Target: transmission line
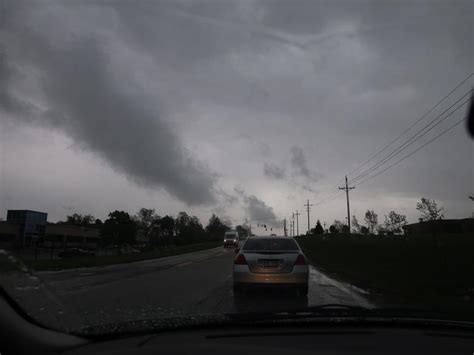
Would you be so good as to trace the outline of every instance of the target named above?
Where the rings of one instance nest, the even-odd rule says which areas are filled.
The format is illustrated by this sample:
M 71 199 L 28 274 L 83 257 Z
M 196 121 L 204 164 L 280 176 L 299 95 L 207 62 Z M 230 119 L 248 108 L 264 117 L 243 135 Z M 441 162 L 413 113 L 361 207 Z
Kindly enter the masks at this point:
M 383 173 L 392 167 L 403 161 L 411 156 L 435 140 L 447 133 L 466 120 L 467 117 L 465 117 L 460 120 L 443 131 L 428 141 L 412 152 L 398 160 L 384 169 L 378 172 L 378 173 L 367 178 L 358 183 L 357 186 L 359 186 L 364 183 L 374 178 Z

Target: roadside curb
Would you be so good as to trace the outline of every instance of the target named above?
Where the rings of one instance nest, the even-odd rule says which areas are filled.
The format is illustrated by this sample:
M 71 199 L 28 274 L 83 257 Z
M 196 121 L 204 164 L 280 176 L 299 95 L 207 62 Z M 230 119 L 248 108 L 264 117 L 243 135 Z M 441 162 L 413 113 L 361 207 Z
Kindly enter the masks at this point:
M 330 277 L 315 267 L 310 264 L 310 274 L 317 275 L 321 280 L 330 285 L 336 288 L 342 292 L 356 298 L 359 303 L 364 304 L 368 307 L 377 307 L 373 303 L 366 298 L 370 294 L 369 292 L 351 284 L 340 281 Z

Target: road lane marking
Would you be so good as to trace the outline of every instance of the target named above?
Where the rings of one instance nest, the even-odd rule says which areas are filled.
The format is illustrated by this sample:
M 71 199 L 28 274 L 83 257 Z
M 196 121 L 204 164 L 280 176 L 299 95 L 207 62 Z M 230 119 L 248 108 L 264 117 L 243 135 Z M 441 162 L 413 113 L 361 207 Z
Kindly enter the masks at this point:
M 183 267 L 191 264 L 194 262 L 183 262 L 185 263 L 178 264 L 177 267 Z

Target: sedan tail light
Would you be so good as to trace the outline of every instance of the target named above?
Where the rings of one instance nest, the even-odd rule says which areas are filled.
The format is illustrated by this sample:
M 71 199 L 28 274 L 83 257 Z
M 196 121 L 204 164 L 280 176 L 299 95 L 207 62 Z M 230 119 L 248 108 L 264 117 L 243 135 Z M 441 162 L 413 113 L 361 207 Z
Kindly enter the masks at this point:
M 294 265 L 307 265 L 307 262 L 305 258 L 302 254 L 299 254 L 297 257 Z
M 239 265 L 247 265 L 247 261 L 244 255 L 243 254 L 239 254 L 234 261 L 234 264 Z

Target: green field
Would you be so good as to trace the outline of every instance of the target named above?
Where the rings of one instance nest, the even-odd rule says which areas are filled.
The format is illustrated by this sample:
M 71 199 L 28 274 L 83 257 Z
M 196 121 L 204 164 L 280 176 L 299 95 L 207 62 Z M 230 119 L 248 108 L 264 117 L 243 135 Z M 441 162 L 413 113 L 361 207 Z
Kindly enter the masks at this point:
M 410 237 L 410 239 L 370 236 L 325 235 L 327 237 L 303 236 L 297 238 L 311 264 L 334 277 L 369 291 L 374 301 L 390 304 L 433 305 L 446 304 L 453 305 L 474 306 L 474 235 L 447 235 Z
M 103 266 L 124 263 L 134 262 L 144 260 L 166 257 L 214 248 L 221 245 L 222 241 L 213 241 L 211 242 L 200 243 L 181 246 L 167 247 L 169 248 L 155 250 L 138 254 L 117 255 L 97 256 L 70 258 L 58 260 L 46 260 L 24 259 L 23 260 L 27 267 L 36 270 L 58 270 L 74 268 L 99 266 Z

